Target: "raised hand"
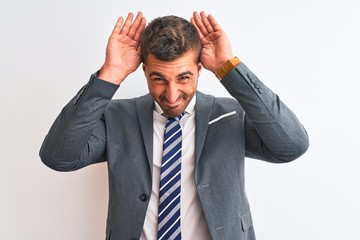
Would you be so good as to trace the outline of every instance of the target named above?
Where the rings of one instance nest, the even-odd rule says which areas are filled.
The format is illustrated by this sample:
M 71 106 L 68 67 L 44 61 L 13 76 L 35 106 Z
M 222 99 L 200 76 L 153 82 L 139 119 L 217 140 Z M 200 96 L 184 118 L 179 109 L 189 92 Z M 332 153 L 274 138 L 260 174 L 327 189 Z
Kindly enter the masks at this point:
M 233 56 L 230 43 L 225 33 L 221 27 L 212 15 L 206 15 L 206 13 L 202 11 L 199 16 L 198 12 L 194 12 L 191 21 L 195 26 L 199 32 L 203 48 L 201 52 L 200 61 L 204 68 L 215 73 L 218 68 L 229 59 L 233 58 Z
M 119 17 L 119 18 L 109 38 L 106 50 L 106 57 L 104 65 L 102 66 L 98 75 L 98 78 L 111 82 L 118 85 L 131 73 L 135 71 L 141 63 L 140 44 L 141 37 L 146 25 L 146 20 L 141 12 L 138 13 L 134 21 L 133 22 L 134 15 L 133 13 L 129 13 L 125 21 L 123 17 Z

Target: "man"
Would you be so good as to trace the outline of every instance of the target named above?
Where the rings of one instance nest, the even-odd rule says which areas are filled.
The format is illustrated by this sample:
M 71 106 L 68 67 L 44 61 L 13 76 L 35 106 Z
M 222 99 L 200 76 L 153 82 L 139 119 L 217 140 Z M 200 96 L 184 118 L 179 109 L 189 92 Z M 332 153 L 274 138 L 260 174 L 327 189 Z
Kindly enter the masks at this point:
M 40 152 L 41 159 L 47 166 L 60 171 L 71 171 L 99 162 L 107 161 L 109 180 L 109 203 L 106 239 L 255 239 L 250 210 L 244 187 L 244 156 L 276 163 L 288 162 L 297 158 L 305 152 L 308 146 L 308 138 L 305 130 L 296 117 L 269 88 L 264 85 L 232 52 L 229 40 L 215 19 L 210 15 L 195 12 L 190 22 L 178 17 L 172 16 L 155 19 L 146 27 L 145 19 L 140 11 L 135 18 L 131 12 L 125 20 L 120 17 L 108 41 L 105 63 L 97 74 L 92 75 L 90 80 L 65 107 L 54 123 L 45 139 Z M 149 89 L 148 95 L 133 99 L 110 101 L 113 95 L 123 80 L 138 68 L 141 63 Z M 197 91 L 197 82 L 202 67 L 214 73 L 233 98 L 215 98 Z

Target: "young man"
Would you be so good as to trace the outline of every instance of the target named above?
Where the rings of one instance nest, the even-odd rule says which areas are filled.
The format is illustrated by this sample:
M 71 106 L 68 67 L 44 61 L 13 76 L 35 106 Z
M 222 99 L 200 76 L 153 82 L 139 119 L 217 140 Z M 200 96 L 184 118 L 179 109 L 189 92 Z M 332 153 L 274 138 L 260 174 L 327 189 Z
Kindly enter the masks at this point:
M 105 62 L 98 73 L 91 76 L 90 80 L 65 107 L 54 123 L 44 141 L 40 154 L 42 161 L 48 166 L 59 171 L 73 171 L 94 163 L 107 161 L 109 180 L 109 203 L 106 239 L 255 239 L 250 210 L 244 187 L 244 156 L 276 163 L 288 162 L 297 158 L 305 152 L 308 146 L 308 137 L 305 130 L 296 117 L 280 100 L 277 95 L 264 85 L 232 52 L 229 40 L 215 19 L 210 15 L 195 12 L 190 22 L 179 17 L 169 16 L 155 19 L 146 27 L 145 19 L 140 11 L 135 18 L 131 12 L 125 20 L 120 17 L 109 39 Z M 119 86 L 142 63 L 150 94 L 133 99 L 123 100 L 110 100 Z M 202 67 L 214 73 L 233 98 L 216 98 L 197 91 L 197 82 Z

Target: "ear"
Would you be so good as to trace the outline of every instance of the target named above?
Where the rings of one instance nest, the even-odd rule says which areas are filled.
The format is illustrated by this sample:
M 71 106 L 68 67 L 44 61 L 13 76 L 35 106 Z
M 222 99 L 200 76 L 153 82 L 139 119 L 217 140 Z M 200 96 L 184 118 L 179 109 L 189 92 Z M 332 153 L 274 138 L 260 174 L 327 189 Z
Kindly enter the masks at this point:
M 146 67 L 144 63 L 142 64 L 142 68 L 145 74 L 146 71 Z
M 202 68 L 202 67 L 201 63 L 198 63 L 198 75 L 200 75 Z

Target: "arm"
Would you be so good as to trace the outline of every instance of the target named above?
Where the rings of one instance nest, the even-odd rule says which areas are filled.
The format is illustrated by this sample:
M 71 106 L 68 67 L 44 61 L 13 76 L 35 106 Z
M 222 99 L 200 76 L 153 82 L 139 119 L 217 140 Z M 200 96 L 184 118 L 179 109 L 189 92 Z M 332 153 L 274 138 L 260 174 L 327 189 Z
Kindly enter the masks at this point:
M 75 170 L 94 163 L 105 161 L 106 135 L 105 121 L 102 116 L 106 107 L 122 81 L 131 73 L 137 69 L 141 62 L 139 47 L 141 35 L 145 27 L 145 19 L 140 11 L 133 22 L 133 15 L 131 12 L 125 20 L 121 17 L 119 18 L 108 42 L 105 62 L 98 74 L 92 76 L 90 80 L 68 104 L 64 108 L 53 124 L 41 147 L 40 156 L 43 162 L 49 167 L 59 171 L 68 171 Z
M 228 91 L 240 104 L 246 113 L 245 120 L 246 156 L 277 163 L 286 162 L 296 159 L 300 156 L 307 150 L 309 143 L 308 136 L 304 128 L 295 115 L 280 99 L 274 92 L 266 86 L 246 67 L 244 63 L 241 63 L 220 81 Z
M 94 163 L 105 161 L 105 150 L 106 138 L 105 123 L 101 116 L 107 105 L 118 88 L 118 86 L 99 79 L 93 74 L 89 81 L 67 105 L 63 109 L 53 124 L 43 142 L 40 152 L 40 157 L 44 164 L 53 169 L 59 171 L 73 171 Z
M 245 122 L 246 152 L 246 156 L 273 162 L 287 162 L 295 159 L 305 152 L 308 147 L 308 137 L 305 130 L 295 115 L 279 98 L 279 97 L 268 88 L 241 62 L 220 81 L 228 91 L 239 103 L 246 113 Z M 195 12 L 191 21 L 198 29 L 202 42 L 203 47 L 200 59 L 203 66 L 215 74 L 217 71 L 225 62 L 233 57 L 230 43 L 225 33 L 215 19 L 210 15 L 207 16 L 203 11 L 199 15 Z

